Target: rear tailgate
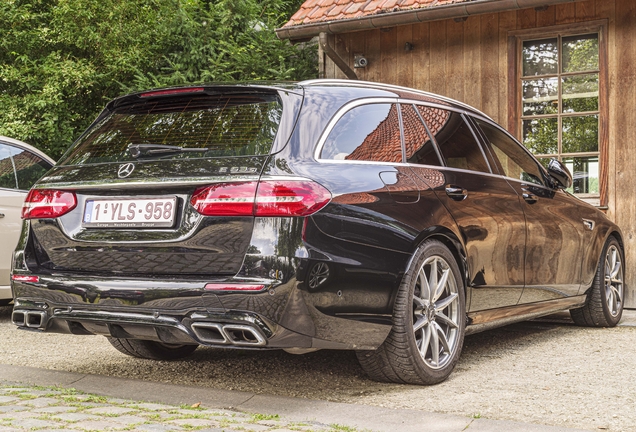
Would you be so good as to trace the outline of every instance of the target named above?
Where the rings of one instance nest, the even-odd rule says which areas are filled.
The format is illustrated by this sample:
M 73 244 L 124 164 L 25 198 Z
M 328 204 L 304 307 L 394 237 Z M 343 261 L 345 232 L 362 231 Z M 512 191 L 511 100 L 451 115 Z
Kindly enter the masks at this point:
M 257 182 L 275 141 L 283 110 L 282 102 L 274 90 L 242 92 L 232 87 L 228 95 L 217 90 L 212 94 L 205 89 L 183 94 L 147 94 L 109 108 L 65 155 L 60 164 L 36 185 L 37 190 L 52 190 L 75 194 L 76 206 L 71 211 L 56 218 L 32 218 L 30 222 L 35 258 L 41 268 L 59 272 L 84 272 L 93 275 L 229 275 L 239 272 L 251 238 L 254 216 L 202 216 L 190 202 L 196 190 L 213 184 L 223 188 L 238 182 Z

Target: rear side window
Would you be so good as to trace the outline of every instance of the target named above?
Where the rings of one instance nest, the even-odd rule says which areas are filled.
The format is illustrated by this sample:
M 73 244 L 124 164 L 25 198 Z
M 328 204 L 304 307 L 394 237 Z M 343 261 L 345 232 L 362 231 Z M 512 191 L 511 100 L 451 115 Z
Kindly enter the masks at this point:
M 358 106 L 353 108 L 342 116 L 331 131 L 322 149 L 320 157 L 324 159 L 390 162 L 402 163 L 401 138 L 397 108 L 397 104 L 382 103 Z
M 429 124 L 429 128 L 434 136 L 447 166 L 454 168 L 490 173 L 490 169 L 482 150 L 479 144 L 476 140 L 470 128 L 464 120 L 461 114 L 446 110 L 437 110 L 442 112 L 434 124 Z M 426 110 L 431 108 L 418 106 L 418 110 L 426 120 L 428 114 Z
M 264 155 L 269 154 L 282 116 L 282 105 L 276 94 L 255 94 L 210 95 L 182 98 L 166 98 L 144 101 L 117 109 L 102 119 L 83 135 L 65 157 L 61 165 L 75 165 L 134 160 L 128 148 L 137 144 L 154 144 L 206 150 L 198 152 L 174 152 L 163 157 L 178 158 L 217 157 Z

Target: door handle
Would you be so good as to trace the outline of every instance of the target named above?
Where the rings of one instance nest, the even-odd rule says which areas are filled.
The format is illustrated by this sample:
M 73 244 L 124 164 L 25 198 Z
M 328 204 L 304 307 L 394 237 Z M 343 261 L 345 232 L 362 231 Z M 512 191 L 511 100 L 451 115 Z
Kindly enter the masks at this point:
M 467 198 L 467 190 L 461 187 L 454 185 L 446 185 L 445 190 L 446 194 L 452 199 L 456 201 L 461 201 Z
M 0 214 L 0 218 L 4 218 L 5 216 L 5 214 L 1 213 Z
M 524 192 L 522 195 L 525 201 L 529 203 L 529 204 L 533 204 L 537 202 L 538 201 L 538 197 L 537 196 L 533 194 L 528 192 Z

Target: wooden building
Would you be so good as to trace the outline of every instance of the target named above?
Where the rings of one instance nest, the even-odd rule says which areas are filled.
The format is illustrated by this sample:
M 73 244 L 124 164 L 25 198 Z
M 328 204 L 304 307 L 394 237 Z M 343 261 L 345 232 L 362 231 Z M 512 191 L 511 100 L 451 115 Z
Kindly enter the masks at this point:
M 280 38 L 301 41 L 320 36 L 320 77 L 358 79 L 413 87 L 458 99 L 483 111 L 511 132 L 543 161 L 556 156 L 567 164 L 575 176 L 573 193 L 604 210 L 623 230 L 626 252 L 627 308 L 636 306 L 636 222 L 636 0 L 307 0 L 286 25 L 277 31 Z

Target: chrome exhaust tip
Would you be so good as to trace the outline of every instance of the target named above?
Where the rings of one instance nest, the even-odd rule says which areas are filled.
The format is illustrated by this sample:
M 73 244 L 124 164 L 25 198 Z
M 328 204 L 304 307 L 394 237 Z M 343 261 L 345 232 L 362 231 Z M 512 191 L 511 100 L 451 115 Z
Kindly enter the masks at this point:
M 18 327 L 37 328 L 44 328 L 48 318 L 47 313 L 43 311 L 18 310 L 14 310 L 12 314 L 12 323 Z
M 205 343 L 226 345 L 245 346 L 266 346 L 266 338 L 262 335 L 260 331 L 255 328 L 248 325 L 236 324 L 227 324 L 207 322 L 196 322 L 191 324 L 191 327 L 198 339 Z

